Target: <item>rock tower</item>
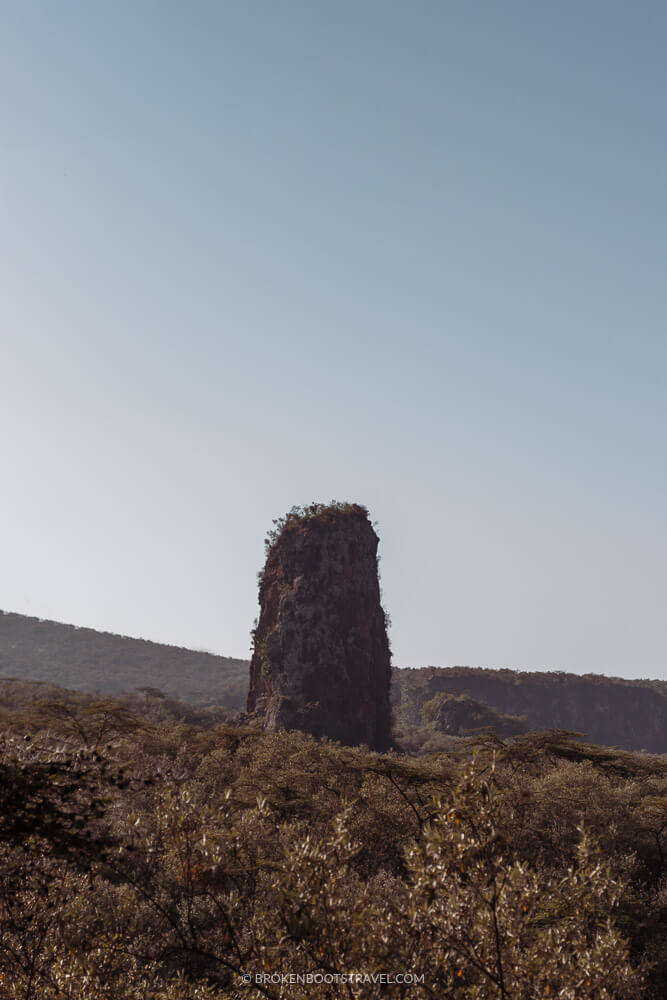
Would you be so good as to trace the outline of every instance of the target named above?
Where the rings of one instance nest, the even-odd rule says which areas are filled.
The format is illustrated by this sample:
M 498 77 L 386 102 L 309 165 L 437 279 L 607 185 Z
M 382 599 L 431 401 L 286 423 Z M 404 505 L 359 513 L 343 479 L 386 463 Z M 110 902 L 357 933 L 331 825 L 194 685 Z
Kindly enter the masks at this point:
M 266 729 L 296 729 L 337 740 L 348 745 L 366 744 L 373 750 L 384 751 L 390 747 L 390 653 L 378 579 L 377 550 L 379 540 L 362 505 L 334 503 L 294 509 L 279 521 L 267 541 L 267 556 L 259 587 L 260 617 L 254 633 L 254 650 L 250 666 L 249 713 L 262 716 Z

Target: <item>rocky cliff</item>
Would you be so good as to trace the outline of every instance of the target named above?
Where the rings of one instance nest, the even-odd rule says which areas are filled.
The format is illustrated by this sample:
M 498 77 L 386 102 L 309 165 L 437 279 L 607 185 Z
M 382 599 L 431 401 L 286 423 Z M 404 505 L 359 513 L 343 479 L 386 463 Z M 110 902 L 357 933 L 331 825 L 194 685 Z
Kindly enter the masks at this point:
M 377 561 L 378 538 L 363 506 L 335 503 L 295 509 L 277 523 L 267 542 L 267 560 L 259 582 L 260 617 L 254 633 L 254 650 L 251 662 L 248 712 L 262 717 L 266 729 L 299 729 L 317 736 L 326 736 L 349 745 L 365 744 L 382 752 L 390 746 L 390 657 L 385 615 L 381 605 Z
M 493 708 L 466 695 L 456 695 L 440 692 L 430 700 L 423 704 L 421 713 L 423 723 L 432 726 L 435 730 L 449 735 L 464 736 L 485 730 L 489 730 L 502 737 L 510 737 L 526 732 L 528 728 L 526 721 L 521 717 L 500 712 Z
M 633 750 L 646 750 L 653 753 L 667 753 L 667 683 L 659 681 L 622 679 L 590 674 L 582 676 L 558 672 L 524 672 L 463 667 L 443 668 L 431 667 L 394 671 L 393 699 L 396 719 L 402 726 L 419 726 L 422 721 L 422 706 L 440 693 L 456 696 L 466 696 L 486 705 L 500 713 L 523 717 L 531 730 L 558 728 L 584 733 L 592 742 Z

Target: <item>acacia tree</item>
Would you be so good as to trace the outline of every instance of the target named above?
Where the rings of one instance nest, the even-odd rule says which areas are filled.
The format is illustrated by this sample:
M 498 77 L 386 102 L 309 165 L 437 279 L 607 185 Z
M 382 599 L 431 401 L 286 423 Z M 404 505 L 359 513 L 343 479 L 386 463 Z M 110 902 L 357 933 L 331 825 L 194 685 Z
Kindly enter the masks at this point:
M 493 1000 L 627 1000 L 641 995 L 641 980 L 628 959 L 628 947 L 614 915 L 625 884 L 601 859 L 587 831 L 580 829 L 578 850 L 556 852 L 544 862 L 534 850 L 518 855 L 519 799 L 508 785 L 509 771 L 494 770 L 488 756 L 461 774 L 433 764 L 414 775 L 407 762 L 318 744 L 286 733 L 267 738 L 234 730 L 213 738 L 210 760 L 189 752 L 175 735 L 175 755 L 141 759 L 137 751 L 124 776 L 89 751 L 68 743 L 11 741 L 5 748 L 0 823 L 0 995 L 16 1000 L 246 1000 L 254 996 L 318 1000 L 382 998 Z M 414 973 L 420 981 L 409 983 L 372 981 L 383 973 Z M 264 974 L 318 976 L 316 983 L 264 980 Z M 383 843 L 384 816 L 396 821 Z M 370 977 L 358 982 L 341 978 L 351 972 Z
M 525 1000 L 553 996 L 568 1000 L 618 1000 L 640 996 L 640 978 L 629 962 L 627 945 L 612 919 L 624 885 L 602 863 L 583 830 L 575 863 L 556 874 L 517 859 L 502 835 L 501 801 L 492 775 L 485 780 L 468 771 L 446 799 L 432 803 L 432 817 L 406 850 L 404 876 L 382 872 L 366 878 L 357 863 L 362 846 L 352 835 L 355 805 L 347 804 L 329 829 L 308 834 L 301 825 L 278 820 L 264 798 L 251 809 L 229 797 L 215 808 L 200 801 L 195 786 L 158 796 L 153 817 L 134 820 L 134 850 L 123 865 L 123 880 L 95 900 L 105 915 L 100 947 L 107 954 L 121 951 L 140 967 L 158 967 L 170 977 L 184 971 L 193 982 L 206 983 L 221 997 L 312 998 L 312 984 L 261 979 L 264 973 L 319 976 L 318 997 L 411 997 L 422 1000 L 447 996 L 488 1000 Z M 399 972 L 424 977 L 417 983 L 371 981 L 373 976 Z M 349 970 L 372 977 L 357 984 L 340 979 Z M 253 977 L 250 985 L 241 985 L 241 975 Z M 132 965 L 118 959 L 126 976 Z

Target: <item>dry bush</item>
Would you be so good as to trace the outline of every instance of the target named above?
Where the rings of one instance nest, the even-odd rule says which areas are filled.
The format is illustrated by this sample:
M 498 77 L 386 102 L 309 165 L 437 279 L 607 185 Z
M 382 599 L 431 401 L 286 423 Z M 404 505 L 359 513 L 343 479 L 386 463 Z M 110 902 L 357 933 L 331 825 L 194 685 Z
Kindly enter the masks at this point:
M 663 999 L 665 993 L 664 877 L 665 787 L 660 761 L 593 752 L 561 735 L 504 743 L 490 738 L 457 745 L 460 751 L 423 759 L 369 753 L 293 733 L 265 734 L 248 727 L 222 726 L 205 730 L 182 723 L 118 725 L 108 745 L 77 732 L 6 741 L 0 763 L 0 787 L 15 819 L 0 825 L 0 995 L 16 1000 L 233 1000 L 254 997 L 388 997 L 529 1000 L 551 996 L 581 1000 Z M 424 974 L 423 984 L 257 983 L 242 985 L 239 976 L 268 973 L 330 976 L 352 972 L 372 974 L 399 972 Z M 21 816 L 32 824 L 33 836 L 26 838 Z

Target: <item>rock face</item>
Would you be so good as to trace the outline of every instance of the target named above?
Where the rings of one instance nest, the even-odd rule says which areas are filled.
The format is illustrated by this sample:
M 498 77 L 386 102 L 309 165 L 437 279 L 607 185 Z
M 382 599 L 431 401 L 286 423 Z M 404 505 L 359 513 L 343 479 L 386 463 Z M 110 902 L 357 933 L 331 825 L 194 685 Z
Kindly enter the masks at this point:
M 514 736 L 527 731 L 528 727 L 525 719 L 518 716 L 502 713 L 481 702 L 475 700 L 466 695 L 454 695 L 440 692 L 422 706 L 422 721 L 438 731 L 449 735 L 462 736 L 485 730 L 490 730 L 500 737 Z
M 358 505 L 333 503 L 329 506 L 317 505 L 293 510 L 279 522 L 267 542 L 266 566 L 260 576 L 260 618 L 254 634 L 254 651 L 251 662 L 248 712 L 262 717 L 266 729 L 296 729 L 337 740 L 348 745 L 366 744 L 373 750 L 384 751 L 390 747 L 390 653 L 378 579 L 377 556 L 378 537 L 372 527 L 366 509 Z
M 466 696 L 500 714 L 524 717 L 530 730 L 564 729 L 581 733 L 594 742 L 630 750 L 646 750 L 652 753 L 667 753 L 667 682 L 656 680 L 633 680 L 593 675 L 577 675 L 558 672 L 525 672 L 464 667 L 395 670 L 394 713 L 399 726 L 420 725 L 422 706 L 441 693 L 457 697 Z

